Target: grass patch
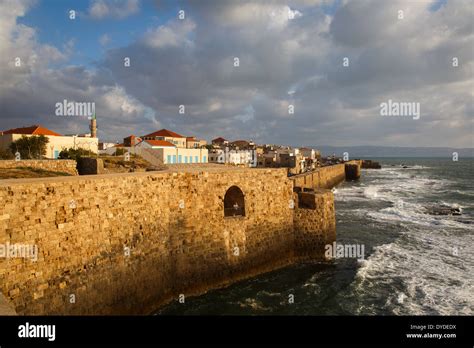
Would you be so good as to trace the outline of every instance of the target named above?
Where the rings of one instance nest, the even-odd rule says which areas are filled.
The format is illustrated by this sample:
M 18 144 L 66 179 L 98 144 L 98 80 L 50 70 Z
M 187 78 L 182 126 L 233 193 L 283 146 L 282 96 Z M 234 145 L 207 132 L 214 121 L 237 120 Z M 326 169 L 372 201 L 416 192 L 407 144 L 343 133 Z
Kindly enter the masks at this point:
M 37 168 L 27 167 L 18 167 L 16 168 L 0 168 L 0 179 L 5 179 L 28 178 L 36 178 L 47 177 L 68 176 L 72 175 L 68 173 L 51 171 Z

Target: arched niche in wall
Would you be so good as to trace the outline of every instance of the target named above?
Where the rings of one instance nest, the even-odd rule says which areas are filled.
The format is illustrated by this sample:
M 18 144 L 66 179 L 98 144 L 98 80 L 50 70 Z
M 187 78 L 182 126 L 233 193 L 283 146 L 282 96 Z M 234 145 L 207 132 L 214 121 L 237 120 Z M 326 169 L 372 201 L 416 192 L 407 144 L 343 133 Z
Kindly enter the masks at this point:
M 245 200 L 244 195 L 242 191 L 239 187 L 234 185 L 229 188 L 226 192 L 224 198 L 224 216 L 227 217 L 241 216 L 245 216 Z

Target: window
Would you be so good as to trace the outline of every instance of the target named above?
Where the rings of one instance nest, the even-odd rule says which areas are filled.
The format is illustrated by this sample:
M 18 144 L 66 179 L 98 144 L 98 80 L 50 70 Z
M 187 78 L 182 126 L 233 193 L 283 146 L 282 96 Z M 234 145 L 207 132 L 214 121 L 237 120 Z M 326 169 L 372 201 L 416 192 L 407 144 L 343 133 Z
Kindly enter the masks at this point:
M 244 195 L 242 191 L 239 187 L 235 186 L 231 186 L 227 191 L 224 197 L 224 217 L 241 216 L 245 216 L 245 208 Z
M 184 156 L 184 163 L 188 163 L 188 156 Z
M 199 162 L 198 157 L 199 156 L 195 156 L 195 162 L 198 163 Z
M 189 155 L 190 163 L 193 163 L 193 159 L 191 155 L 190 157 Z
M 207 161 L 207 157 L 205 156 L 203 156 L 203 163 L 206 163 Z
M 172 158 L 172 163 L 176 163 L 176 155 L 173 155 Z
M 171 163 L 171 155 L 167 155 L 167 163 Z
M 178 163 L 182 163 L 182 155 L 178 155 Z

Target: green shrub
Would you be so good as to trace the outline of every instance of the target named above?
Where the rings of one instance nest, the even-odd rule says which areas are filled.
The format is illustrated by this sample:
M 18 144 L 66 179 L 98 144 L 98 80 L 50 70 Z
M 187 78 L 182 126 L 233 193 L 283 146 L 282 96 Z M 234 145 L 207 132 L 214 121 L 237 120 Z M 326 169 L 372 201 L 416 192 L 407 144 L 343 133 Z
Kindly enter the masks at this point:
M 46 155 L 47 144 L 50 140 L 44 135 L 26 137 L 28 136 L 23 135 L 20 139 L 18 139 L 10 144 L 10 149 L 12 153 L 20 152 L 21 159 L 40 159 Z
M 0 159 L 4 160 L 13 159 L 15 158 L 14 154 L 12 153 L 10 149 L 0 149 Z
M 115 152 L 115 156 L 120 156 L 125 154 L 126 151 L 127 153 L 127 150 L 123 148 L 118 147 Z
M 61 159 L 68 159 L 77 160 L 82 157 L 94 157 L 97 155 L 96 154 L 90 151 L 80 148 L 76 149 L 70 148 L 69 149 L 61 151 L 58 158 Z

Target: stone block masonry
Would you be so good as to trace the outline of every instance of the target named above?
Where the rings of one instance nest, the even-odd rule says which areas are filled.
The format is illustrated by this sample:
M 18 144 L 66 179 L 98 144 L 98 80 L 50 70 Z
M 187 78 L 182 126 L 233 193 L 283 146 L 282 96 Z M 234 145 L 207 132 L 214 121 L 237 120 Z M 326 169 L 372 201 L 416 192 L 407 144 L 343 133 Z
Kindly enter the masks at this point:
M 305 189 L 328 189 L 333 187 L 341 182 L 345 180 L 345 165 L 343 164 L 334 165 L 318 168 L 314 171 L 297 175 L 290 177 L 290 179 L 294 181 L 294 186 L 299 187 Z
M 295 249 L 295 257 L 299 260 L 307 261 L 308 260 L 325 260 L 324 254 L 325 252 L 325 245 L 333 243 L 336 239 L 336 224 L 334 204 L 334 197 L 332 191 L 323 189 L 319 189 L 312 193 L 299 192 L 295 194 L 296 207 L 294 217 Z
M 352 161 L 345 163 L 345 166 L 346 180 L 356 180 L 360 178 L 361 172 L 361 161 Z
M 0 160 L 0 168 L 11 169 L 21 167 L 30 167 L 36 169 L 40 169 L 50 171 L 67 173 L 71 175 L 78 175 L 76 167 L 76 161 L 72 160 L 22 160 L 18 161 L 12 160 Z
M 165 303 L 183 294 L 187 296 L 199 294 L 213 288 L 225 286 L 235 281 L 279 268 L 301 259 L 322 259 L 321 244 L 335 241 L 335 224 L 333 198 L 331 191 L 317 191 L 305 196 L 306 206 L 299 206 L 298 196 L 293 193 L 294 182 L 286 177 L 286 169 L 255 169 L 218 166 L 206 168 L 192 167 L 188 170 L 49 178 L 0 180 L 0 244 L 34 245 L 38 247 L 38 261 L 24 258 L 0 258 L 0 290 L 13 305 L 18 314 L 91 314 L 149 314 Z M 233 207 L 227 200 L 234 198 L 240 191 L 243 197 L 237 197 L 240 215 L 224 216 L 224 205 Z
M 77 166 L 78 171 L 80 175 L 89 175 L 104 174 L 104 164 L 102 159 L 96 158 L 83 157 L 78 159 Z

